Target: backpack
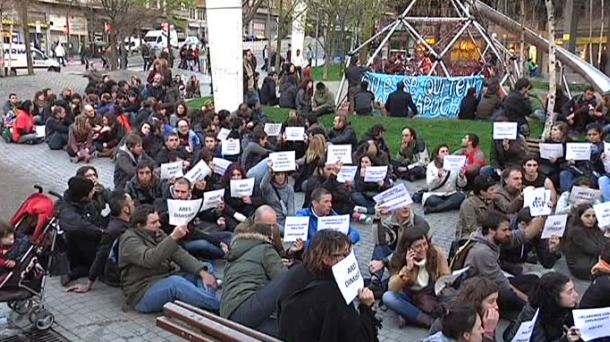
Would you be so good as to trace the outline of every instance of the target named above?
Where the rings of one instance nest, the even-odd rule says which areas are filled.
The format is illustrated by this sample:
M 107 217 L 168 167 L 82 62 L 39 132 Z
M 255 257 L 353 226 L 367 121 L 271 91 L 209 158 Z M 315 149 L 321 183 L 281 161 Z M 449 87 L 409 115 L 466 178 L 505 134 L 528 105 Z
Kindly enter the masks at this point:
M 470 250 L 475 245 L 475 241 L 471 239 L 463 239 L 456 241 L 457 243 L 452 244 L 449 254 L 448 260 L 451 271 L 459 270 L 464 268 L 466 258 Z

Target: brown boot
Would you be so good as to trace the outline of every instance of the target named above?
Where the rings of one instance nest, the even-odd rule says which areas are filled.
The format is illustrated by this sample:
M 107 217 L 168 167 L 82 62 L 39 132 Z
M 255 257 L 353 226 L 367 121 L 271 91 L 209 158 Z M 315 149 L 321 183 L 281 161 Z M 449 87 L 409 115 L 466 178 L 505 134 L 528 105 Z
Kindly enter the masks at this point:
M 428 329 L 431 327 L 434 322 L 434 318 L 422 312 L 417 317 L 415 322 L 415 325 Z
M 97 156 L 100 158 L 108 158 L 112 157 L 115 152 L 116 152 L 116 148 L 112 148 L 108 149 L 103 150 L 105 151 L 99 152 Z

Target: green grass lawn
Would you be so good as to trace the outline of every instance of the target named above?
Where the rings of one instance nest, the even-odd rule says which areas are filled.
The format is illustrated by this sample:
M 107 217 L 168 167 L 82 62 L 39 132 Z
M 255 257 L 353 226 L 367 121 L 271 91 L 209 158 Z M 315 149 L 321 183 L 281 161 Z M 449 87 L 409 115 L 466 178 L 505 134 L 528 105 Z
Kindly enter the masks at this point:
M 439 143 L 448 143 L 452 151 L 459 149 L 463 137 L 469 133 L 477 134 L 480 138 L 482 148 L 488 159 L 492 140 L 492 126 L 491 122 L 470 121 L 451 119 L 433 119 L 417 118 L 413 119 L 384 117 L 368 117 L 350 116 L 350 120 L 359 140 L 373 124 L 382 124 L 387 130 L 385 138 L 393 157 L 400 148 L 402 128 L 408 125 L 415 129 L 419 137 L 425 139 L 430 153 Z M 277 122 L 284 122 L 288 114 L 288 110 L 274 107 L 264 107 L 265 112 L 269 118 Z M 543 128 L 540 124 L 534 123 L 531 128 L 531 137 L 540 137 Z M 321 119 L 326 128 L 332 127 L 334 115 L 324 115 Z M 193 108 L 200 108 L 205 99 L 197 99 L 188 104 Z
M 318 81 L 341 81 L 343 74 L 344 67 L 340 64 L 330 64 L 328 67 L 328 75 L 327 79 L 323 79 L 323 74 L 324 66 L 314 67 L 312 68 L 311 73 L 313 80 Z

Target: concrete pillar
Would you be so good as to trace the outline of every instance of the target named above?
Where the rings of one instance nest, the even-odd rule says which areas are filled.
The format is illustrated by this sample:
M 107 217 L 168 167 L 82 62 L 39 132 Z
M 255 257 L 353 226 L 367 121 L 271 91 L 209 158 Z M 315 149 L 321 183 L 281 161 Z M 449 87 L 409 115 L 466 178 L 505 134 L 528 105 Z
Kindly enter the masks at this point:
M 296 49 L 301 50 L 301 54 L 304 59 L 304 45 L 305 33 L 306 13 L 307 7 L 303 0 L 296 0 L 297 2 L 294 9 L 293 14 L 292 30 L 291 35 L 292 56 L 296 56 Z
M 207 0 L 206 5 L 208 33 L 208 40 L 210 48 L 211 69 L 213 86 L 215 107 L 219 110 L 225 109 L 231 111 L 237 109 L 238 105 L 243 102 L 243 58 L 242 37 L 243 33 L 242 10 L 242 0 Z
M 576 42 L 578 26 L 578 21 L 580 13 L 580 0 L 565 0 L 564 8 L 563 23 L 563 47 L 569 51 L 574 53 L 576 49 Z

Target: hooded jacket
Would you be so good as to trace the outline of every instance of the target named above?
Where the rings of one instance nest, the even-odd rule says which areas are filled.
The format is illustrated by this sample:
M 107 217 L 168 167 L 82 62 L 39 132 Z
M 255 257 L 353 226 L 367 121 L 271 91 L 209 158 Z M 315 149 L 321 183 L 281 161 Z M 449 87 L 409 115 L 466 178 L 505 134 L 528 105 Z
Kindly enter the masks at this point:
M 247 299 L 269 283 L 272 280 L 287 270 L 282 261 L 270 238 L 261 234 L 252 232 L 236 234 L 231 245 L 231 249 L 227 257 L 228 263 L 224 271 L 222 301 L 220 309 L 220 315 L 225 318 L 230 318 L 231 314 Z
M 266 201 L 268 205 L 276 211 L 278 222 L 284 221 L 286 216 L 294 216 L 295 212 L 295 201 L 294 196 L 295 196 L 293 187 L 290 185 L 286 175 L 286 182 L 282 185 L 275 184 L 272 180 L 271 170 L 269 168 L 261 180 L 260 187 L 262 196 Z
M 144 153 L 137 157 L 124 145 L 119 148 L 117 154 L 115 162 L 114 173 L 114 182 L 115 190 L 120 190 L 124 189 L 126 184 L 131 178 L 135 176 L 137 164 L 143 159 L 148 158 Z

